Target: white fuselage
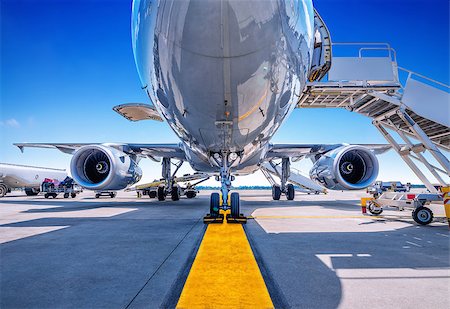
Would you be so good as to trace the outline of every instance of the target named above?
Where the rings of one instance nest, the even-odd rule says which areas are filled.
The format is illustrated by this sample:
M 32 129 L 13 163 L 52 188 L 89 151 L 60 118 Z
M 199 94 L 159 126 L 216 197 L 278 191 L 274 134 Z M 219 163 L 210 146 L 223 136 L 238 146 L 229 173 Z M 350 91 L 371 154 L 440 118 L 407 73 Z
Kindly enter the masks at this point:
M 56 179 L 60 181 L 64 180 L 67 176 L 67 171 L 60 169 L 44 168 L 38 167 L 10 164 L 0 163 L 0 183 L 4 183 L 7 187 L 11 189 L 18 188 L 39 188 L 45 178 Z
M 311 62 L 314 28 L 312 0 L 294 0 L 290 1 L 274 0 L 168 0 L 164 1 L 148 0 L 135 0 L 133 4 L 132 29 L 133 48 L 137 67 L 143 86 L 149 97 L 183 143 L 188 161 L 195 170 L 217 172 L 222 163 L 211 159 L 214 153 L 226 154 L 236 153 L 240 156 L 232 165 L 235 174 L 252 173 L 265 156 L 270 140 L 281 124 L 293 110 L 304 87 Z

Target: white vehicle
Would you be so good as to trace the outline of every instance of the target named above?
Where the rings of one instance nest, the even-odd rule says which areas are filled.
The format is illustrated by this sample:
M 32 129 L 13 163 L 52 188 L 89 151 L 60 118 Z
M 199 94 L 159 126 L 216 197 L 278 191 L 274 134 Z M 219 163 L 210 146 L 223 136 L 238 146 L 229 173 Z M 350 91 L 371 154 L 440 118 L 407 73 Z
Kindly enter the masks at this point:
M 347 190 L 364 189 L 376 181 L 379 166 L 376 155 L 398 146 L 389 140 L 391 145 L 303 144 L 271 144 L 271 139 L 282 124 L 296 108 L 319 107 L 345 107 L 373 118 L 379 116 L 380 125 L 396 112 L 397 102 L 401 85 L 393 68 L 392 49 L 388 46 L 389 58 L 348 58 L 332 59 L 330 33 L 311 0 L 219 1 L 134 0 L 132 8 L 132 44 L 136 66 L 142 85 L 152 104 L 132 103 L 115 106 L 114 110 L 129 120 L 136 121 L 149 119 L 166 121 L 180 139 L 178 144 L 130 143 L 17 143 L 18 148 L 30 147 L 53 148 L 72 155 L 71 174 L 76 182 L 87 189 L 100 191 L 121 190 L 140 181 L 142 172 L 138 164 L 141 158 L 162 161 L 162 176 L 165 181 L 164 187 L 157 192 L 159 201 L 170 195 L 174 201 L 179 199 L 180 190 L 173 180 L 175 176 L 171 171 L 172 160 L 177 160 L 176 170 L 185 161 L 196 171 L 214 175 L 221 184 L 220 193 L 211 193 L 210 208 L 211 216 L 218 216 L 220 209 L 231 209 L 231 217 L 240 217 L 240 203 L 237 191 L 230 194 L 232 181 L 238 176 L 254 173 L 265 163 L 279 161 L 281 185 L 273 184 L 273 199 L 279 199 L 281 193 L 289 200 L 294 199 L 294 186 L 290 183 L 290 162 L 308 158 L 315 162 L 310 174 L 311 179 L 328 189 Z M 446 121 L 443 117 L 442 124 L 432 123 L 426 132 L 434 139 L 425 145 L 450 170 L 448 159 L 435 149 L 437 144 L 447 146 Z M 333 71 L 336 80 L 329 79 L 323 82 L 322 78 Z M 294 141 L 301 141 L 301 132 L 293 132 Z M 416 129 L 402 132 L 411 135 L 420 132 Z M 396 117 L 393 124 L 404 119 Z M 410 125 L 415 124 L 412 119 L 407 118 Z M 388 140 L 389 134 L 382 130 L 383 134 Z
M 29 196 L 37 195 L 40 191 L 40 187 L 45 178 L 52 179 L 56 179 L 60 181 L 64 180 L 67 176 L 66 170 L 62 169 L 58 169 L 39 167 L 20 165 L 14 164 L 0 163 L 0 197 L 2 197 L 13 189 L 24 188 L 26 194 Z

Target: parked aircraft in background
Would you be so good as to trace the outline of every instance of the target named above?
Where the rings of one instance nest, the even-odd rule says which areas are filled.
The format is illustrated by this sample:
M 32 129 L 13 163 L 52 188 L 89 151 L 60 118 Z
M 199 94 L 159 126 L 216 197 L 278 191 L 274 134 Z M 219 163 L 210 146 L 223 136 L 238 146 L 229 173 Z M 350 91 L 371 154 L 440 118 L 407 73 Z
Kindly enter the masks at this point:
M 386 145 L 308 144 L 271 144 L 270 139 L 295 108 L 308 80 L 318 80 L 326 74 L 330 67 L 330 38 L 327 28 L 309 0 L 294 0 L 240 1 L 236 0 L 206 1 L 195 0 L 175 1 L 134 0 L 132 11 L 132 43 L 136 65 L 144 89 L 152 104 L 126 104 L 114 107 L 115 111 L 132 121 L 148 119 L 166 121 L 182 142 L 174 144 L 88 144 L 54 144 L 34 143 L 16 144 L 19 148 L 30 147 L 54 148 L 73 155 L 71 162 L 71 174 L 78 184 L 90 190 L 120 190 L 139 181 L 143 173 L 138 165 L 140 158 L 162 160 L 162 173 L 165 183 L 157 188 L 157 198 L 162 201 L 168 195 L 177 201 L 181 191 L 173 181 L 174 175 L 171 171 L 172 161 L 186 162 L 196 171 L 214 175 L 221 184 L 221 193 L 211 193 L 211 215 L 217 215 L 220 209 L 231 209 L 231 217 L 238 217 L 240 209 L 239 194 L 235 192 L 229 194 L 234 177 L 253 173 L 268 163 L 272 164 L 277 160 L 281 160 L 281 185 L 273 184 L 273 199 L 279 199 L 283 193 L 291 201 L 295 195 L 294 186 L 289 182 L 291 160 L 311 158 L 315 164 L 310 172 L 311 178 L 329 189 L 349 190 L 366 188 L 376 180 L 379 165 L 375 155 L 386 151 L 391 147 Z M 301 132 L 296 132 L 296 138 L 301 139 Z
M 29 166 L 13 164 L 0 163 L 0 197 L 3 197 L 13 189 L 24 188 L 26 194 L 29 196 L 37 195 L 40 191 L 40 187 L 45 178 L 56 179 L 60 181 L 64 180 L 67 176 L 66 170 L 40 167 Z

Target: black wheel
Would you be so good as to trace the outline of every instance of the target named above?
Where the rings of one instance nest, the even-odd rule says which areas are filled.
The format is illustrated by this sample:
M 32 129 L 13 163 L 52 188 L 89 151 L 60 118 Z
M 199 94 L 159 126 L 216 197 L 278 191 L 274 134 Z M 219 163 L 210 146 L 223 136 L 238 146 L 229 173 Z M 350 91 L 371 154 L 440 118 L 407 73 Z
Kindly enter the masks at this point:
M 159 186 L 157 190 L 157 197 L 159 201 L 164 201 L 165 199 L 165 190 L 164 186 Z
M 6 185 L 2 184 L 0 184 L 0 197 L 1 197 L 5 196 L 8 191 L 8 187 L 7 189 Z
M 279 200 L 281 196 L 281 190 L 280 186 L 276 185 L 273 185 L 272 188 L 272 196 L 273 200 Z
M 76 197 L 76 193 L 71 193 L 71 197 L 74 198 Z
M 54 200 L 57 196 L 57 194 L 56 193 L 52 193 L 51 195 Z
M 384 210 L 380 207 L 376 207 L 376 205 L 374 203 L 370 202 L 367 205 L 367 209 L 371 214 L 378 215 L 382 213 L 383 211 Z
M 111 192 L 110 195 L 111 198 L 115 198 L 116 196 L 116 192 Z
M 294 200 L 295 196 L 295 189 L 293 185 L 294 184 L 288 184 L 287 187 L 287 192 L 286 196 L 288 200 Z
M 214 217 L 217 217 L 219 213 L 220 201 L 220 197 L 219 193 L 212 193 L 210 197 L 210 215 Z
M 231 216 L 234 218 L 238 218 L 240 214 L 240 200 L 239 193 L 234 192 L 230 194 L 231 204 Z
M 422 206 L 420 206 L 413 211 L 412 216 L 415 222 L 416 222 L 422 225 L 426 225 L 432 222 L 433 220 L 433 213 L 429 208 Z
M 38 195 L 39 191 L 38 189 L 32 188 L 25 188 L 25 192 L 27 196 L 34 196 Z
M 190 199 L 196 197 L 196 192 L 194 191 L 187 191 L 186 193 L 186 197 Z
M 46 192 L 44 196 L 47 200 L 49 198 L 49 194 L 47 193 Z
M 64 193 L 63 197 L 65 198 L 69 198 L 69 193 Z
M 171 196 L 172 201 L 178 201 L 180 198 L 180 190 L 179 186 L 176 185 L 172 187 Z
M 156 198 L 157 196 L 157 191 L 149 191 L 148 194 L 149 198 Z
M 95 198 L 99 198 L 100 196 L 100 194 L 95 194 Z

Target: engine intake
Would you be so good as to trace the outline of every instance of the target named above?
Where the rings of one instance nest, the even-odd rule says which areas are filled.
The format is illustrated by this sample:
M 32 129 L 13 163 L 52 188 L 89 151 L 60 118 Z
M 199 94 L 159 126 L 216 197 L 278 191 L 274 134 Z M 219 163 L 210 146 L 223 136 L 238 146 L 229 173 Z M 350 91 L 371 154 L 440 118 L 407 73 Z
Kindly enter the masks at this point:
M 376 179 L 378 175 L 379 165 L 376 156 L 368 149 L 364 147 L 356 145 L 343 146 L 333 150 L 320 157 L 315 163 L 310 171 L 310 178 L 329 189 L 342 190 L 356 190 L 363 189 L 371 185 Z
M 142 171 L 135 161 L 130 156 L 123 152 L 111 147 L 103 145 L 90 145 L 82 147 L 76 151 L 71 160 L 71 173 L 74 180 L 83 187 L 92 190 L 120 190 L 139 181 L 142 175 Z

